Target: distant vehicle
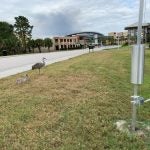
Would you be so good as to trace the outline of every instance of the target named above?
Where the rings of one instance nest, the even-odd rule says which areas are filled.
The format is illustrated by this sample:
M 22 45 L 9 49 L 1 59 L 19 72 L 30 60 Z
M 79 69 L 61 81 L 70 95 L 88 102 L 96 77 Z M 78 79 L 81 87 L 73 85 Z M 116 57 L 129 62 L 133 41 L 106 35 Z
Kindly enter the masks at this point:
M 94 50 L 93 49 L 96 47 L 93 45 L 89 45 L 88 47 L 89 49 L 89 53 L 91 49 L 93 52 Z
M 96 47 L 93 45 L 89 45 L 89 47 L 88 45 L 89 49 L 94 49 Z
M 8 51 L 6 50 L 2 50 L 2 54 L 3 56 L 7 56 L 8 55 Z

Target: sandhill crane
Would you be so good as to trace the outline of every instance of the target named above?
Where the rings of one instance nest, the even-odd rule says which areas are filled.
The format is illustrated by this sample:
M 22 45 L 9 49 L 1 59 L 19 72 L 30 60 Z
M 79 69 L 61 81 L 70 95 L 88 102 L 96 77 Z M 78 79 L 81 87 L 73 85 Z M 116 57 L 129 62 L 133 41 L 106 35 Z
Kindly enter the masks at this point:
M 42 60 L 42 62 L 37 63 L 32 66 L 32 70 L 37 69 L 39 69 L 39 75 L 40 73 L 40 69 L 45 66 L 45 62 L 46 58 L 43 57 Z
M 26 82 L 30 80 L 29 76 L 28 75 L 28 74 L 25 75 L 17 79 L 16 82 L 17 84 L 21 84 Z

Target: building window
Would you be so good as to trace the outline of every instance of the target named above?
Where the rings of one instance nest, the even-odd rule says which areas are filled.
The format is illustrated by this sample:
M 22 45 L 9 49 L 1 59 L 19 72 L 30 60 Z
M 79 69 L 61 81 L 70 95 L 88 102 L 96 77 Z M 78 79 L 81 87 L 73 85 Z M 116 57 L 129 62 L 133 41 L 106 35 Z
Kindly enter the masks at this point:
M 58 39 L 55 39 L 55 42 L 58 42 Z
M 66 39 L 64 39 L 64 42 L 66 42 Z
M 60 39 L 60 42 L 63 42 L 63 39 Z
M 68 46 L 64 45 L 64 49 L 67 49 L 67 47 Z
M 72 39 L 70 39 L 70 42 L 72 42 Z
M 67 42 L 69 42 L 69 39 L 67 39 Z

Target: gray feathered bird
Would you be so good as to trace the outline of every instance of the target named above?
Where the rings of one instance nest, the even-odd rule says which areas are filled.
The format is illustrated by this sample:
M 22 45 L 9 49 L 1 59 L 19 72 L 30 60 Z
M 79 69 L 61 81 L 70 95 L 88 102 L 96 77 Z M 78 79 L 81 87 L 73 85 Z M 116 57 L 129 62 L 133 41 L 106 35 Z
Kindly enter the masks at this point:
M 18 84 L 20 84 L 30 81 L 30 79 L 28 75 L 28 74 L 25 75 L 17 79 L 16 82 Z
M 40 73 L 40 69 L 45 66 L 45 62 L 46 58 L 43 57 L 42 60 L 42 62 L 37 63 L 32 66 L 32 70 L 38 69 L 39 71 L 39 75 Z

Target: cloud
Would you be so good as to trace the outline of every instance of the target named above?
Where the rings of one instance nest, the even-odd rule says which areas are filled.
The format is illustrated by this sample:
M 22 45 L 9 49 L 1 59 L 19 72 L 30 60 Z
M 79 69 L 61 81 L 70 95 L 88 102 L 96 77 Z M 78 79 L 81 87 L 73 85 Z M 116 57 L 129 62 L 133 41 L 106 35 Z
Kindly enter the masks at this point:
M 79 12 L 68 10 L 62 10 L 64 11 L 52 12 L 51 12 L 47 14 L 36 14 L 33 18 L 34 22 L 37 26 L 34 27 L 34 30 L 37 35 L 43 37 L 44 35 L 49 36 L 60 36 L 69 34 L 73 32 L 80 31 L 81 29 L 80 24 L 79 26 L 78 20 Z
M 139 4 L 139 0 L 93 0 L 89 1 L 89 0 L 49 0 L 25 0 L 27 1 L 19 0 L 12 0 L 8 1 L 4 0 L 1 0 L 0 7 L 1 7 L 0 12 L 0 18 L 11 23 L 14 23 L 14 17 L 22 15 L 28 18 L 30 22 L 34 27 L 33 31 L 33 35 L 35 38 L 39 37 L 46 37 L 58 35 L 64 35 L 69 34 L 74 32 L 87 31 L 94 31 L 106 34 L 113 31 L 123 31 L 125 26 L 137 22 L 138 16 Z M 147 9 L 145 9 L 145 19 L 147 22 L 150 15 L 150 2 L 147 0 Z

